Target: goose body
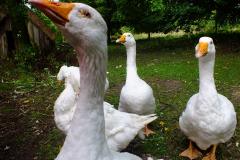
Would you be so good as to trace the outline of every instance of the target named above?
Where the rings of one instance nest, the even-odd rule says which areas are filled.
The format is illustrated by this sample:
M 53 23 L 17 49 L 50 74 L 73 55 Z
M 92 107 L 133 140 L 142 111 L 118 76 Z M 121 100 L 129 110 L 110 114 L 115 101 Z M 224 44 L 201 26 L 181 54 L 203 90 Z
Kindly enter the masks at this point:
M 179 120 L 181 130 L 188 136 L 188 138 L 195 142 L 202 150 L 208 149 L 211 145 L 215 144 L 224 143 L 230 139 L 233 135 L 235 130 L 236 124 L 236 116 L 234 108 L 232 104 L 224 95 L 218 94 L 215 98 L 211 97 L 207 97 L 211 100 L 202 99 L 201 95 L 195 93 L 190 99 L 185 110 L 180 118 L 180 122 Z M 213 98 L 213 100 L 210 99 Z
M 142 115 L 153 114 L 155 111 L 155 99 L 153 96 L 153 92 L 151 87 L 144 81 L 138 77 L 132 77 L 134 78 L 130 78 L 130 80 L 131 82 L 125 84 L 122 89 L 121 92 L 119 106 L 119 111 L 137 114 Z
M 125 84 L 121 90 L 119 106 L 119 110 L 125 112 L 133 113 L 141 115 L 153 114 L 155 110 L 156 106 L 155 104 L 155 100 L 152 89 L 146 82 L 139 77 L 137 73 L 136 58 L 136 43 L 134 38 L 132 34 L 130 33 L 125 33 L 116 41 L 125 45 L 127 52 L 127 75 Z
M 109 146 L 112 150 L 119 151 L 120 151 L 126 148 L 129 144 L 136 136 L 139 132 L 142 129 L 148 124 L 157 119 L 157 115 L 156 117 L 155 114 L 145 115 L 147 116 L 142 116 L 135 114 L 127 113 L 116 110 L 112 105 L 106 102 L 104 102 L 104 107 L 105 127 L 105 131 L 107 142 Z
M 79 96 L 76 101 L 76 107 L 70 127 L 62 148 L 56 159 L 57 160 L 80 160 L 84 159 L 89 160 L 140 160 L 141 158 L 128 153 L 121 153 L 110 150 L 107 144 L 105 133 L 105 126 L 103 106 L 104 88 L 106 77 L 107 55 L 107 27 L 105 22 L 100 14 L 96 10 L 89 6 L 81 3 L 57 3 L 46 0 L 30 0 L 29 2 L 45 13 L 49 18 L 55 22 L 60 30 L 71 45 L 73 46 L 77 53 L 78 60 L 81 70 L 80 84 L 81 88 L 79 94 Z
M 119 105 L 118 110 L 124 112 L 132 113 L 140 115 L 144 115 L 153 114 L 155 111 L 156 106 L 152 88 L 143 80 L 138 76 L 136 62 L 136 42 L 132 34 L 130 33 L 124 33 L 116 42 L 122 43 L 126 48 L 127 56 L 127 73 L 125 85 L 123 87 L 121 91 Z M 148 130 L 147 124 L 144 129 L 139 132 L 139 138 L 144 139 L 146 134 L 148 136 L 149 134 L 154 133 L 154 132 L 149 129 Z
M 236 127 L 236 114 L 233 105 L 224 95 L 218 94 L 215 85 L 213 75 L 214 71 L 215 49 L 212 39 L 208 37 L 202 37 L 199 41 L 199 43 L 196 48 L 196 55 L 199 59 L 200 85 L 199 89 L 199 93 L 192 96 L 188 102 L 185 110 L 182 114 L 179 120 L 179 124 L 181 129 L 186 136 L 192 141 L 196 143 L 198 147 L 204 150 L 208 149 L 212 145 L 216 145 L 220 143 L 224 143 L 230 139 L 233 135 Z
M 65 88 L 61 93 L 55 102 L 54 107 L 54 119 L 57 127 L 66 134 L 70 126 L 71 121 L 76 107 L 76 95 L 72 86 L 69 82 L 68 79 L 65 79 Z
M 105 127 L 106 140 L 110 149 L 116 151 L 120 151 L 126 148 L 129 144 L 136 136 L 140 130 L 144 128 L 144 126 L 158 118 L 154 114 L 143 116 L 128 113 L 119 111 L 114 108 L 114 106 L 104 101 L 103 107 L 104 111 Z M 54 110 L 54 119 L 57 126 L 66 136 L 71 125 L 72 117 L 73 119 L 73 114 L 76 108 L 76 100 L 77 96 L 69 83 L 65 82 L 65 88 L 58 98 L 55 103 Z M 65 79 L 66 82 L 69 79 Z
M 130 114 L 125 112 L 121 112 L 115 109 L 110 103 L 104 102 L 105 131 L 107 142 L 111 150 L 120 151 L 126 148 L 131 141 L 133 140 L 140 130 L 144 128 L 144 126 L 151 122 L 157 118 L 155 115 L 140 116 L 135 114 Z M 66 135 L 70 127 L 72 118 L 76 107 L 76 102 L 77 94 L 80 88 L 80 76 L 79 67 L 70 66 L 70 67 L 63 65 L 60 69 L 57 75 L 57 79 L 61 81 L 64 80 L 65 82 L 65 88 L 58 98 L 55 103 L 54 110 L 54 116 L 55 122 L 58 128 Z M 109 82 L 106 77 L 105 92 L 108 87 Z M 66 108 L 70 111 L 61 111 L 62 108 Z M 71 88 L 75 88 L 74 90 Z M 71 86 L 68 85 L 73 85 Z

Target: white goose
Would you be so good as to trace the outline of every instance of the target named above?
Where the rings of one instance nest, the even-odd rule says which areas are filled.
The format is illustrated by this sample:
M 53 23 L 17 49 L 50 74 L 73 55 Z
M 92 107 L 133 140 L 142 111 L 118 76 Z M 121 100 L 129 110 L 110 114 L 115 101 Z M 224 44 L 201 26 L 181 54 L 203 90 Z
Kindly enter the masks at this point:
M 133 113 L 140 115 L 154 114 L 156 106 L 152 88 L 143 80 L 139 77 L 137 73 L 136 58 L 136 42 L 132 34 L 130 33 L 124 33 L 116 42 L 122 43 L 126 48 L 127 52 L 127 73 L 125 85 L 123 87 L 120 95 L 119 110 L 124 112 Z M 148 135 L 154 132 L 149 129 L 148 129 L 146 125 L 145 130 L 145 134 Z M 140 137 L 144 138 L 144 136 L 140 134 Z
M 67 67 L 69 66 L 63 65 L 60 69 L 57 75 L 57 80 L 62 81 L 63 81 L 67 76 L 69 80 L 68 80 L 70 84 L 71 84 L 74 89 L 75 92 L 78 93 L 79 93 L 80 87 L 80 72 L 79 67 L 71 66 Z M 105 91 L 106 92 L 109 87 L 109 82 L 106 76 Z
M 68 130 L 69 130 L 72 119 L 76 106 L 76 92 L 74 92 L 74 90 L 68 76 L 66 77 L 65 78 L 65 88 L 61 93 L 55 102 L 54 107 L 54 118 L 56 125 L 60 130 L 66 134 L 67 134 Z
M 196 48 L 196 56 L 199 60 L 200 84 L 199 89 L 199 93 L 192 96 L 188 102 L 185 110 L 182 114 L 179 120 L 179 124 L 181 129 L 184 133 L 190 140 L 190 144 L 188 149 L 181 153 L 180 156 L 184 156 L 190 159 L 194 159 L 200 156 L 202 154 L 192 145 L 191 141 L 195 142 L 200 149 L 205 150 L 213 145 L 213 147 L 209 154 L 207 154 L 202 160 L 216 160 L 215 154 L 217 145 L 220 143 L 224 143 L 230 139 L 233 135 L 236 127 L 236 114 L 233 105 L 227 98 L 220 94 L 218 94 L 216 89 L 213 74 L 214 74 L 215 48 L 212 38 L 208 37 L 201 37 Z
M 78 59 L 81 70 L 81 79 L 80 84 L 81 88 L 77 102 L 77 106 L 72 121 L 71 126 L 66 137 L 64 144 L 59 154 L 56 159 L 59 160 L 79 160 L 83 159 L 90 160 L 140 160 L 141 158 L 128 153 L 120 153 L 112 151 L 108 147 L 105 135 L 105 127 L 103 107 L 104 87 L 106 76 L 107 52 L 107 26 L 101 15 L 94 9 L 87 5 L 80 3 L 57 3 L 46 0 L 30 0 L 29 2 L 45 13 L 49 18 L 55 22 L 65 37 L 74 48 L 78 55 Z
M 132 140 L 133 140 L 140 130 L 144 128 L 144 126 L 158 118 L 155 114 L 144 116 L 117 111 L 110 103 L 104 102 L 104 109 L 105 127 L 105 131 L 107 142 L 110 148 L 115 151 L 120 151 L 126 148 Z M 60 70 L 58 75 L 64 75 L 65 84 L 65 88 L 56 101 L 54 107 L 54 116 L 55 122 L 58 128 L 66 135 L 71 125 L 71 123 L 76 106 L 76 100 L 78 95 L 74 92 L 71 82 L 71 73 L 69 73 L 67 69 L 66 70 L 64 65 Z
M 78 93 L 80 88 L 80 74 L 79 67 L 71 66 L 69 67 L 65 65 L 63 65 L 60 69 L 57 75 L 57 80 L 59 81 L 63 81 L 64 79 L 66 84 L 66 79 L 68 79 L 67 82 L 71 84 L 75 92 Z
M 104 107 L 105 127 L 105 131 L 107 142 L 110 148 L 111 149 L 115 151 L 120 151 L 126 148 L 129 144 L 136 136 L 139 132 L 141 130 L 148 124 L 157 119 L 157 115 L 156 117 L 155 114 L 152 114 L 144 116 L 140 116 L 140 115 L 123 112 L 117 110 L 110 104 L 106 102 L 104 102 Z

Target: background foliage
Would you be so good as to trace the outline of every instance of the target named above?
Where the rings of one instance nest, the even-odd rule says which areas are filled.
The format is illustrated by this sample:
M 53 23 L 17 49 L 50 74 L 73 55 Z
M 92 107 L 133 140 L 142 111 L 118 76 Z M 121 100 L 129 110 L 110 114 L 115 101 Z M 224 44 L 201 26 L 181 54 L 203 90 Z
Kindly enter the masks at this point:
M 217 26 L 229 24 L 235 24 L 239 23 L 240 19 L 240 2 L 237 0 L 207 0 L 203 1 L 189 0 L 137 0 L 133 1 L 125 0 L 82 0 L 81 3 L 86 3 L 92 6 L 98 10 L 103 16 L 107 23 L 109 28 L 109 37 L 117 31 L 123 26 L 133 27 L 138 32 L 163 32 L 167 33 L 171 31 L 175 31 L 181 29 L 183 29 L 188 32 L 192 30 L 189 29 L 195 24 L 197 29 L 201 29 L 199 27 L 202 22 L 206 20 L 214 20 Z M 1 0 L 0 5 L 7 9 L 12 17 L 15 25 L 14 25 L 16 33 L 24 33 L 25 30 L 23 26 L 26 21 L 26 14 L 27 10 L 25 6 L 26 0 Z M 73 2 L 79 2 L 79 0 L 71 0 Z M 69 2 L 70 0 L 63 0 L 61 1 Z M 49 23 L 52 28 L 54 28 L 52 24 Z
M 113 42 L 120 33 L 128 31 L 138 33 L 148 33 L 148 37 L 150 40 L 151 33 L 164 33 L 184 31 L 185 33 L 208 32 L 224 32 L 233 31 L 236 25 L 239 30 L 240 14 L 240 0 L 207 0 L 203 1 L 189 0 L 136 0 L 132 1 L 126 0 L 81 0 L 82 3 L 88 4 L 97 9 L 101 13 L 108 25 L 108 41 Z M 27 11 L 30 9 L 25 6 L 27 0 L 0 0 L 0 10 L 6 10 L 10 17 L 11 15 L 14 37 L 17 41 L 18 47 L 20 51 L 16 53 L 14 58 L 15 62 L 20 63 L 24 66 L 29 66 L 26 68 L 32 68 L 31 65 L 36 63 L 32 62 L 30 66 L 26 61 L 30 61 L 40 56 L 39 54 L 33 52 L 38 52 L 35 48 L 30 45 L 26 27 L 27 17 Z M 56 34 L 56 48 L 64 48 L 61 43 L 65 41 L 55 26 L 46 16 L 33 8 L 31 10 L 35 12 Z M 54 62 L 51 58 L 55 58 L 59 53 L 57 52 L 52 54 L 52 57 L 48 58 L 50 62 Z M 79 0 L 61 0 L 67 2 L 79 2 Z M 27 54 L 21 54 L 26 51 L 29 52 L 28 56 L 24 56 Z

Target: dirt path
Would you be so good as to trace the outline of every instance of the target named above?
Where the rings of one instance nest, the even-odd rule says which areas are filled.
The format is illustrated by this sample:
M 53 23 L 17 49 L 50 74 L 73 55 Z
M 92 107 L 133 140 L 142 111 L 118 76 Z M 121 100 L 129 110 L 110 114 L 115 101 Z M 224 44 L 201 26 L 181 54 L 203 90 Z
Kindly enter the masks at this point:
M 46 105 L 42 102 L 40 106 L 36 97 L 39 93 L 31 91 L 32 92 L 20 92 L 14 91 L 12 92 L 1 92 L 0 95 L 0 156 L 0 160 L 29 160 L 38 159 L 36 154 L 39 149 L 39 142 L 47 136 L 50 129 L 54 126 L 52 117 L 51 112 L 46 112 L 46 106 L 52 103 L 47 102 Z M 45 112 L 40 112 L 41 110 L 45 110 Z M 44 113 L 42 115 L 39 113 Z

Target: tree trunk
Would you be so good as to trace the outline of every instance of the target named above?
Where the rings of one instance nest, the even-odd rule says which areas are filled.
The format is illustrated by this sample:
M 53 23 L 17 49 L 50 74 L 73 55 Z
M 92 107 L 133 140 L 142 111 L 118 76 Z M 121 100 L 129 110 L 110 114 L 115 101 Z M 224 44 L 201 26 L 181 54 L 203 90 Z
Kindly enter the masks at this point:
M 148 40 L 152 39 L 151 38 L 151 32 L 148 32 Z
M 0 27 L 1 25 L 0 32 L 0 37 L 8 30 L 10 29 L 11 31 L 10 25 L 11 27 L 11 20 L 9 16 L 7 14 L 0 22 Z
M 14 37 L 12 31 L 8 31 L 6 32 L 8 47 L 8 57 L 13 60 L 14 58 L 14 52 L 16 49 Z
M 215 20 L 215 33 L 219 32 L 218 31 L 218 23 L 216 18 Z
M 108 43 L 112 42 L 111 41 L 111 32 L 109 28 L 107 34 Z
M 108 13 L 108 17 L 107 15 L 106 19 L 108 27 L 107 38 L 109 44 L 111 41 L 111 33 L 112 29 L 111 18 L 113 14 L 113 10 L 112 5 L 113 1 L 109 0 L 106 0 L 106 8 L 109 8 L 107 9 Z
M 219 32 L 218 31 L 218 13 L 216 9 L 215 22 L 215 33 Z

